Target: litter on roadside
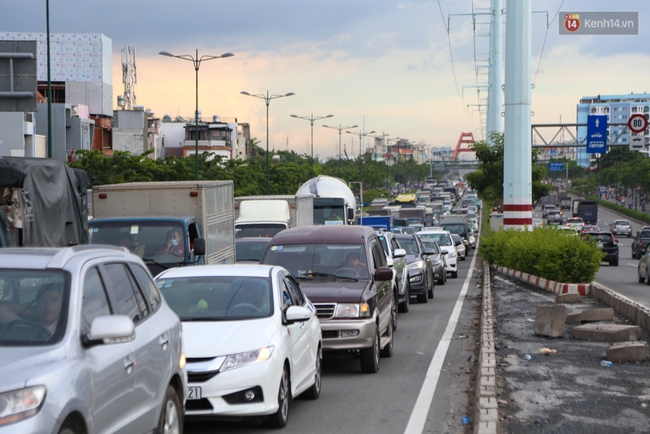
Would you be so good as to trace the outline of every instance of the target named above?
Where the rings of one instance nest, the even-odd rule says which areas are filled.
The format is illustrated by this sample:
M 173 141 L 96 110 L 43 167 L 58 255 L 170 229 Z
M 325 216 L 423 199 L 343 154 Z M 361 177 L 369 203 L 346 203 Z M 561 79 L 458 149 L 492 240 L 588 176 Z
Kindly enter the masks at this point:
M 552 354 L 556 354 L 557 352 L 557 350 L 555 349 L 543 348 L 538 351 L 542 354 L 547 354 L 545 355 Z

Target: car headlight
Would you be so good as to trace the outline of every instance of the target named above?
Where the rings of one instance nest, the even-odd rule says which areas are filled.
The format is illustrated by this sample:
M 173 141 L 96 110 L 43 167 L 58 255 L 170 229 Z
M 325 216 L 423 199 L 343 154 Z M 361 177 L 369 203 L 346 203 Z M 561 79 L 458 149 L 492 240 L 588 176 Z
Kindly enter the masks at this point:
M 423 260 L 419 260 L 408 265 L 407 268 L 410 269 L 423 269 L 424 267 L 424 262 Z
M 274 347 L 272 346 L 268 346 L 257 350 L 239 353 L 227 356 L 220 369 L 221 372 L 246 366 L 260 362 L 263 362 L 267 360 L 271 357 Z
M 340 318 L 352 318 L 371 317 L 369 303 L 342 303 L 337 305 L 335 317 Z
M 45 386 L 35 386 L 22 389 L 0 393 L 0 426 L 10 424 L 30 417 L 36 414 L 39 410 L 45 396 L 46 390 Z
M 432 262 L 432 265 L 435 267 L 439 266 L 442 263 L 441 260 L 436 260 Z
M 451 251 L 445 256 L 448 258 L 454 258 L 456 257 L 456 253 L 455 251 Z

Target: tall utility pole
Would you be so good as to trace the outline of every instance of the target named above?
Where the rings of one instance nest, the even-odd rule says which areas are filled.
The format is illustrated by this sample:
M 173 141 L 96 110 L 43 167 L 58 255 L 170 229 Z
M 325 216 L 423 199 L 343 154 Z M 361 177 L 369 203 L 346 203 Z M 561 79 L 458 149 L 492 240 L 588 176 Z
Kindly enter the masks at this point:
M 504 209 L 503 223 L 505 229 L 532 227 L 532 188 L 531 159 L 532 155 L 531 138 L 531 59 L 532 43 L 531 26 L 531 0 L 507 0 L 505 71 L 505 118 L 504 141 L 504 189 L 503 193 Z
M 491 144 L 490 134 L 494 132 L 500 133 L 503 131 L 502 126 L 501 114 L 502 106 L 502 85 L 503 81 L 502 76 L 502 0 L 492 0 L 491 10 L 492 18 L 490 30 L 489 83 L 488 99 L 486 133 L 486 140 Z

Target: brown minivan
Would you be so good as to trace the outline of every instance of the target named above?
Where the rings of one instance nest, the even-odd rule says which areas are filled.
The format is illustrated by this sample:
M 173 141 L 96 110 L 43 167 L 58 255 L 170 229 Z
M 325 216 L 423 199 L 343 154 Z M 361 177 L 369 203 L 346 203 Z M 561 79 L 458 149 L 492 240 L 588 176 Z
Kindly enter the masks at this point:
M 379 357 L 391 357 L 393 352 L 393 329 L 397 314 L 397 303 L 391 285 L 393 271 L 388 267 L 381 243 L 375 231 L 371 227 L 361 226 L 326 225 L 299 227 L 285 230 L 274 236 L 265 251 L 260 263 L 282 265 L 300 282 L 300 287 L 317 309 L 322 331 L 323 351 L 360 349 L 360 365 L 363 372 L 374 373 L 379 370 Z

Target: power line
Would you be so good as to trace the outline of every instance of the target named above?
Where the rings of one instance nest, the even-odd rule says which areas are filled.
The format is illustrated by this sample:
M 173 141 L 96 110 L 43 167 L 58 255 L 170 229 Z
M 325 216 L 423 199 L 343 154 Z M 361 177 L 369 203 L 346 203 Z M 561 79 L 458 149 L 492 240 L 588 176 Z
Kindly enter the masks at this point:
M 551 26 L 555 20 L 558 16 L 564 2 L 564 0 L 562 0 L 555 14 L 550 23 L 548 21 L 547 23 L 546 30 L 538 63 L 534 78 L 533 79 L 532 84 L 535 84 L 536 79 L 540 68 L 543 55 L 545 49 L 545 45 L 547 40 L 548 33 Z M 547 22 L 548 20 L 548 14 L 547 16 Z
M 447 34 L 448 44 L 449 51 L 453 76 L 454 78 L 455 86 L 458 96 L 462 98 L 461 94 L 459 90 L 455 69 L 452 49 L 450 37 L 449 27 L 445 24 L 444 15 L 440 1 L 438 0 L 438 4 L 441 15 L 442 22 Z

